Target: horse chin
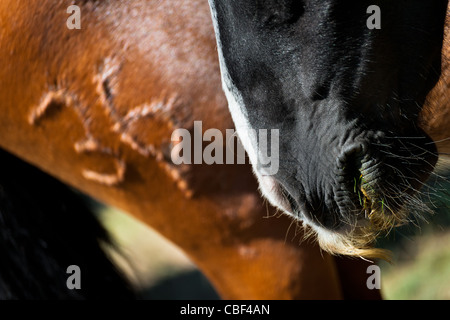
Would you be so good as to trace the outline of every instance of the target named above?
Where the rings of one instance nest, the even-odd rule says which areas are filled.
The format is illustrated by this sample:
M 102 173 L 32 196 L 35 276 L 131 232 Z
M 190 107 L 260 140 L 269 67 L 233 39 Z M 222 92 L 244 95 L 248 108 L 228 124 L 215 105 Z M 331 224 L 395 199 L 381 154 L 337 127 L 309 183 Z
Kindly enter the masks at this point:
M 384 210 L 376 208 L 371 209 L 370 214 L 363 218 L 355 218 L 354 221 L 343 223 L 341 227 L 333 230 L 323 227 L 312 219 L 306 214 L 294 211 L 281 186 L 277 180 L 270 176 L 264 176 L 256 172 L 261 192 L 264 197 L 274 206 L 279 209 L 284 213 L 303 223 L 305 228 L 304 239 L 315 239 L 322 250 L 333 255 L 339 255 L 352 256 L 367 259 L 382 259 L 387 261 L 391 261 L 391 253 L 387 250 L 381 249 L 373 247 L 375 240 L 381 233 L 394 227 L 403 224 L 407 216 L 407 211 L 403 209 L 396 213 L 388 213 Z
M 293 209 L 287 198 L 285 196 L 279 183 L 271 176 L 260 175 L 256 170 L 255 173 L 259 183 L 259 188 L 261 193 L 269 202 L 272 205 L 283 212 L 291 216 L 295 217 L 293 213 Z
M 333 255 L 341 255 L 358 257 L 364 259 L 382 259 L 387 261 L 391 261 L 391 253 L 387 250 L 374 247 L 373 244 L 376 234 L 372 229 L 364 227 L 354 227 L 351 232 L 342 233 L 326 229 L 316 225 L 307 223 L 307 231 L 305 237 L 314 236 L 322 250 Z
M 334 230 L 328 229 L 314 222 L 306 220 L 304 222 L 309 227 L 305 237 L 314 237 L 319 244 L 322 250 L 334 255 L 342 255 L 359 257 L 365 259 L 381 259 L 391 262 L 391 253 L 387 250 L 374 247 L 375 240 L 382 234 L 388 232 L 392 229 L 408 222 L 408 212 L 405 208 L 401 209 L 396 212 L 388 212 L 379 208 L 372 208 L 369 214 L 364 217 L 358 217 L 352 222 L 347 222 L 340 227 Z

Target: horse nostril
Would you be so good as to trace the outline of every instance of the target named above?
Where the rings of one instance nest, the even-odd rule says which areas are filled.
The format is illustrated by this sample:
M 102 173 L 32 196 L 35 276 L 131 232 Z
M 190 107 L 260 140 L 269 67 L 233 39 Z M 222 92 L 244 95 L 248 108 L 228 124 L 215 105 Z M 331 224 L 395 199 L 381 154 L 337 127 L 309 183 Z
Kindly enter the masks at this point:
M 364 143 L 356 143 L 349 146 L 346 146 L 338 157 L 337 160 L 339 169 L 346 173 L 354 172 L 358 172 L 361 167 L 364 158 L 367 154 L 367 145 Z
M 359 202 L 363 207 L 365 195 L 363 189 L 364 180 L 363 175 L 363 166 L 370 161 L 368 161 L 368 148 L 366 144 L 367 143 L 360 142 L 345 146 L 337 160 L 338 172 L 337 176 L 342 188 L 347 196 L 347 200 L 356 204 Z M 343 207 L 350 207 L 352 206 L 347 204 Z M 340 202 L 342 202 L 341 198 Z
M 340 216 L 347 217 L 361 216 L 364 212 L 367 217 L 371 211 L 371 201 L 372 193 L 367 191 L 366 189 L 372 190 L 371 185 L 372 181 L 367 181 L 364 168 L 369 165 L 378 167 L 376 160 L 371 158 L 369 147 L 366 142 L 357 141 L 350 144 L 346 144 L 342 149 L 337 159 L 337 173 L 338 191 L 335 193 L 334 200 L 337 206 Z

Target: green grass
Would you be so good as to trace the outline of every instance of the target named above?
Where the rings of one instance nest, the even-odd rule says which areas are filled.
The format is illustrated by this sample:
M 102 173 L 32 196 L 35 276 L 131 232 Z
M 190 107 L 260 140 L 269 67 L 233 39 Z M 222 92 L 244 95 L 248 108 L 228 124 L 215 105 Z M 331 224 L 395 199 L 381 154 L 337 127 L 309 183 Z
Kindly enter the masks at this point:
M 104 225 L 112 234 L 124 257 L 113 253 L 113 257 L 119 265 L 137 286 L 149 286 L 154 285 L 173 275 L 194 270 L 195 267 L 179 248 L 164 238 L 155 231 L 129 215 L 115 208 L 99 206 L 98 209 L 99 216 Z
M 208 281 L 179 248 L 153 230 L 129 215 L 113 208 L 101 206 L 97 204 L 96 209 L 104 225 L 112 234 L 115 240 L 125 257 L 110 252 L 112 257 L 120 268 L 124 271 L 140 294 L 141 298 L 145 300 L 163 299 L 186 300 L 204 300 L 219 299 L 218 295 Z
M 428 235 L 424 237 L 416 237 L 413 242 L 416 248 L 409 248 L 410 253 L 410 258 L 397 263 L 393 265 L 382 264 L 382 291 L 386 299 L 395 300 L 445 300 L 450 299 L 450 232 L 434 235 Z

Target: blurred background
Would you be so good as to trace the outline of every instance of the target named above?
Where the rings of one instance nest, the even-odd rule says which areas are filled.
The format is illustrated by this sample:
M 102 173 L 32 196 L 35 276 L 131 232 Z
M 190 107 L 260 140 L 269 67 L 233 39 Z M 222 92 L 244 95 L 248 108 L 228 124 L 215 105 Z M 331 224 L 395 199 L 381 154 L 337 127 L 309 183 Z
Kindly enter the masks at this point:
M 387 237 L 379 240 L 378 246 L 391 250 L 394 258 L 393 263 L 380 262 L 382 286 L 382 292 L 385 299 L 393 300 L 402 299 L 439 300 L 450 299 L 450 171 L 435 176 L 423 190 L 423 199 L 433 211 L 433 214 L 426 214 L 425 220 L 417 219 L 408 225 L 390 232 Z M 153 230 L 137 221 L 130 216 L 113 208 L 94 203 L 96 211 L 107 228 L 114 236 L 122 251 L 122 255 L 114 254 L 114 258 L 130 277 L 145 299 L 218 299 L 219 297 L 207 280 L 180 250 Z

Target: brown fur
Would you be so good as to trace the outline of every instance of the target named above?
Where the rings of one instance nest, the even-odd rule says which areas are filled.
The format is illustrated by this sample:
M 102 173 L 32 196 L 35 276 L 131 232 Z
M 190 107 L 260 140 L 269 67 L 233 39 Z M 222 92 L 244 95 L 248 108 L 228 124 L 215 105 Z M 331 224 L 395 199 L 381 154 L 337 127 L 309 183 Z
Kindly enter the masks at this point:
M 431 136 L 436 143 L 441 157 L 447 158 L 450 154 L 450 96 L 449 92 L 450 84 L 450 6 L 447 11 L 447 15 L 445 31 L 445 36 L 442 55 L 442 74 L 438 83 L 429 95 L 428 95 L 426 104 L 421 115 L 421 127 Z

